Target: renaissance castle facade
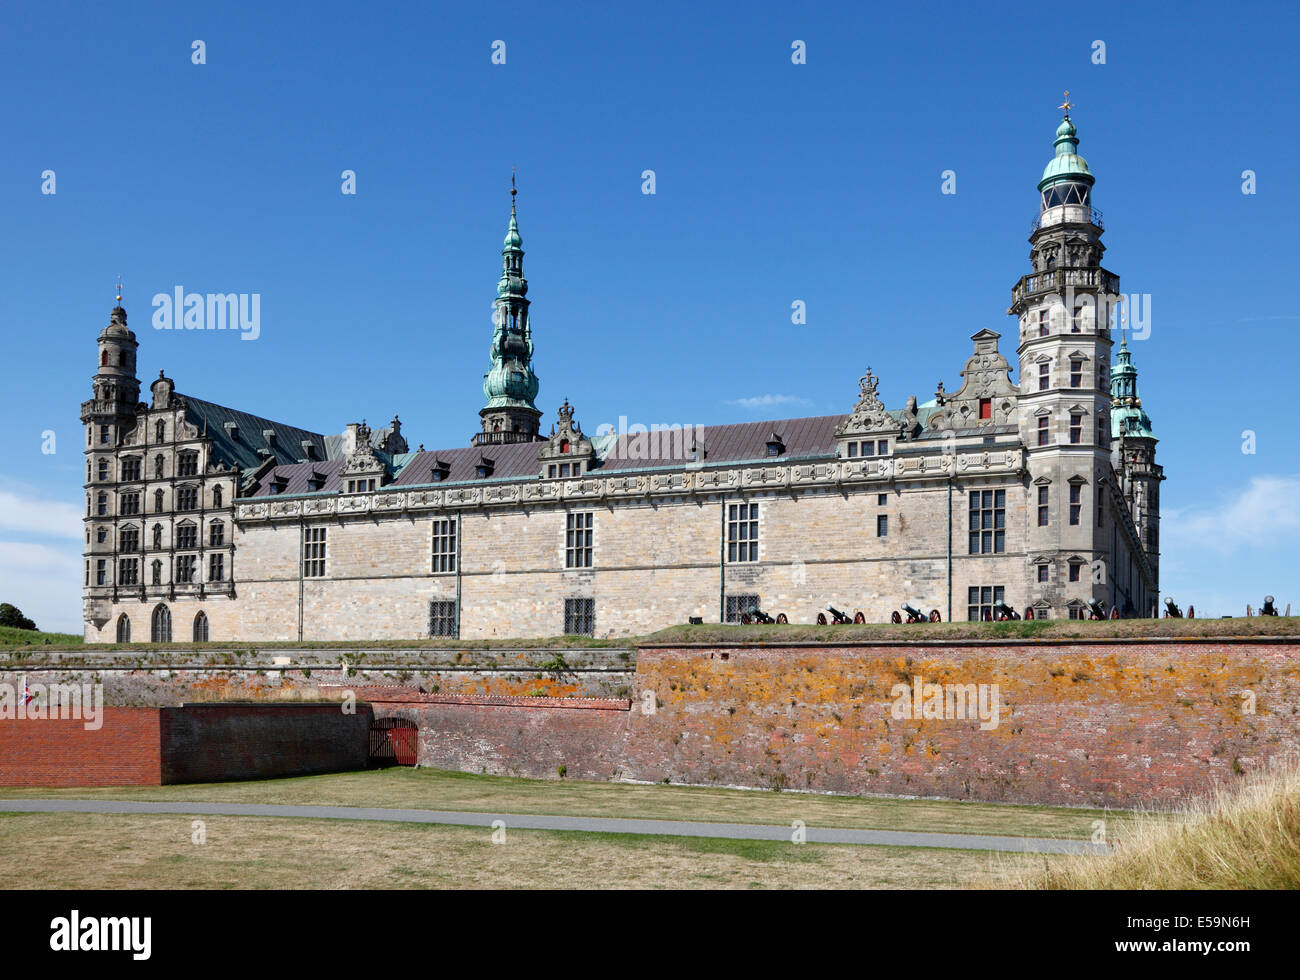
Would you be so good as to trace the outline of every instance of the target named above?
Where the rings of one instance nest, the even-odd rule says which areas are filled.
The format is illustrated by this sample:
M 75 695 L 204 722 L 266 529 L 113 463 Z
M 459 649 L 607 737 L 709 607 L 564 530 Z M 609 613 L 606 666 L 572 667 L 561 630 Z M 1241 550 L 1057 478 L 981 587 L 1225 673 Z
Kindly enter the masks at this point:
M 846 414 L 665 431 L 586 434 L 567 400 L 547 432 L 542 426 L 521 239 L 512 202 L 479 430 L 465 447 L 411 452 L 398 419 L 378 431 L 356 422 L 335 436 L 293 427 L 181 393 L 161 371 L 141 400 L 136 337 L 119 302 L 100 336 L 92 399 L 80 406 L 86 431 L 85 634 L 86 642 L 406 639 L 427 636 L 633 635 L 689 620 L 731 621 L 754 606 L 809 623 L 828 603 L 882 622 L 905 602 L 946 619 L 985 618 L 1002 602 L 1036 617 L 1083 617 L 1093 598 L 1128 615 L 1155 616 L 1158 590 L 1160 468 L 1128 347 L 1122 342 L 1112 371 L 1111 311 L 1121 297 L 1119 279 L 1101 265 L 1103 224 L 1067 107 L 1039 188 L 1040 214 L 1031 234 L 1030 271 L 1015 283 L 1008 312 L 1017 319 L 1018 384 L 994 330 L 979 330 L 955 391 L 887 410 L 869 368 L 854 391 L 844 377 Z

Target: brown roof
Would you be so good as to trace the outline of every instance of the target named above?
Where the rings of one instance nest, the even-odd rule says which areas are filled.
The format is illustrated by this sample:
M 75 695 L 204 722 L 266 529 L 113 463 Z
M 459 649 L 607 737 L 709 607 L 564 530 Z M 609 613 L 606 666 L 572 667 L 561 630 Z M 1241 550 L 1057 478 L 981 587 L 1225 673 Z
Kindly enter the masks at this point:
M 606 455 L 600 468 L 605 472 L 663 466 L 677 466 L 691 461 L 690 451 L 693 439 L 702 444 L 704 452 L 696 459 L 709 464 L 725 463 L 772 458 L 779 459 L 835 456 L 837 448 L 834 431 L 847 417 L 835 415 L 708 426 L 687 427 L 677 430 L 619 435 Z M 784 448 L 776 457 L 769 457 L 767 444 L 775 435 Z

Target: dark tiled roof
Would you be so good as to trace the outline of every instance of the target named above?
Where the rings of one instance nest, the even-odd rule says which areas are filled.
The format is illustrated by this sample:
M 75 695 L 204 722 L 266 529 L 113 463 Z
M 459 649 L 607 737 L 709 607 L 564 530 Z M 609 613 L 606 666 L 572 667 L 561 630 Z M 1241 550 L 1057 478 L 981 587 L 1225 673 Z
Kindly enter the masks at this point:
M 825 416 L 696 427 L 673 431 L 621 435 L 611 443 L 600 469 L 606 471 L 681 465 L 690 461 L 689 452 L 693 435 L 702 440 L 706 455 L 701 459 L 706 465 L 768 458 L 767 443 L 775 432 L 785 448 L 775 459 L 787 459 L 795 457 L 835 457 L 837 448 L 834 430 L 846 419 L 846 415 Z
M 341 487 L 338 475 L 346 460 L 342 459 L 278 465 L 268 472 L 246 496 L 258 497 L 284 495 L 305 494 L 319 492 L 337 492 Z M 319 486 L 313 490 L 310 483 L 314 480 L 321 481 Z M 284 487 L 277 492 L 276 486 Z
M 181 395 L 185 403 L 187 420 L 212 440 L 214 458 L 218 461 L 247 471 L 256 468 L 263 460 L 258 450 L 270 449 L 278 462 L 288 464 L 306 458 L 301 444 L 305 439 L 314 446 L 317 457 L 323 461 L 326 457 L 325 439 L 321 434 L 276 422 L 189 396 Z M 264 430 L 275 430 L 274 444 L 269 446 L 263 435 Z M 234 439 L 225 427 L 226 423 L 234 423 L 238 434 Z
M 325 457 L 329 459 L 343 458 L 347 455 L 344 449 L 346 433 L 326 435 L 324 441 L 326 450 Z M 381 449 L 385 441 L 392 432 L 391 426 L 380 429 L 372 429 L 369 442 L 374 449 Z
M 545 443 L 532 442 L 494 446 L 470 447 L 414 453 L 391 485 L 410 486 L 434 483 L 432 472 L 438 460 L 449 465 L 445 482 L 475 480 L 480 458 L 485 457 L 493 461 L 493 470 L 490 479 L 537 477 L 542 469 L 537 454 Z

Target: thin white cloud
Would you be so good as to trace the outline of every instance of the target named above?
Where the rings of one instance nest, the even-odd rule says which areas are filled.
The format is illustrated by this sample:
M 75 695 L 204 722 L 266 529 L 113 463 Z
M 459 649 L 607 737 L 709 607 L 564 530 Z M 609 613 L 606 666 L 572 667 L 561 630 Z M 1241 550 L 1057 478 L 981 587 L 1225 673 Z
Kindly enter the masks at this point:
M 1300 476 L 1265 475 L 1251 478 L 1247 486 L 1211 507 L 1163 511 L 1162 530 L 1169 551 L 1207 549 L 1224 555 L 1243 549 L 1262 550 L 1293 549 L 1300 538 Z
M 808 399 L 796 396 L 780 394 L 763 394 L 763 395 L 732 400 L 727 403 L 735 405 L 751 410 L 774 407 L 784 405 L 809 405 L 813 403 Z
M 64 632 L 80 632 L 82 628 L 80 613 L 83 567 L 80 549 L 64 545 L 54 546 L 31 542 L 0 542 L 0 602 L 11 602 L 42 629 Z
M 78 506 L 66 502 L 38 496 L 32 492 L 0 491 L 0 531 L 17 532 L 38 536 L 74 539 L 83 536 L 83 515 Z

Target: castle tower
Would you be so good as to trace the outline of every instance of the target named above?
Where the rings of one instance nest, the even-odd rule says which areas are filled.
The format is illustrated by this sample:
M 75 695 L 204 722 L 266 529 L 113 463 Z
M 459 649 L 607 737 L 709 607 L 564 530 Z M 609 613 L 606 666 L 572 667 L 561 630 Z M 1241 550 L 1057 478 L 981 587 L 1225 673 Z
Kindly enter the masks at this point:
M 136 406 L 139 400 L 140 384 L 136 376 L 136 357 L 138 346 L 134 333 L 128 328 L 126 311 L 120 304 L 121 296 L 119 291 L 116 305 L 111 312 L 110 322 L 101 332 L 97 341 L 97 370 L 92 379 L 93 399 L 82 404 L 81 421 L 94 427 L 86 449 L 102 446 L 108 448 L 116 445 L 121 431 L 133 426 Z
M 518 228 L 514 199 L 516 193 L 512 178 L 510 223 L 502 252 L 503 266 L 495 300 L 494 331 L 490 355 L 493 367 L 484 375 L 483 390 L 488 402 L 480 412 L 482 430 L 472 439 L 472 445 L 479 446 L 538 441 L 540 413 L 534 403 L 539 387 L 539 381 L 530 364 L 533 353 L 526 282 L 522 269 L 523 250 Z
M 1153 433 L 1150 420 L 1142 405 L 1138 389 L 1137 373 L 1125 338 L 1121 344 L 1111 382 L 1111 418 L 1112 462 L 1122 481 L 1123 494 L 1139 532 L 1141 543 L 1158 581 L 1159 553 L 1159 483 L 1164 480 L 1163 468 L 1155 462 L 1157 440 Z
M 1036 602 L 1052 607 L 1052 616 L 1081 615 L 1090 598 L 1113 602 L 1112 533 L 1108 516 L 1115 497 L 1110 478 L 1110 314 L 1119 293 L 1119 278 L 1101 267 L 1103 218 L 1092 206 L 1093 176 L 1081 155 L 1066 93 L 1065 116 L 1056 131 L 1055 152 L 1039 181 L 1040 211 L 1030 234 L 1032 272 L 1017 281 L 1008 313 L 1019 318 L 1020 434 L 1028 451 L 1030 484 L 1026 518 L 1031 590 Z

